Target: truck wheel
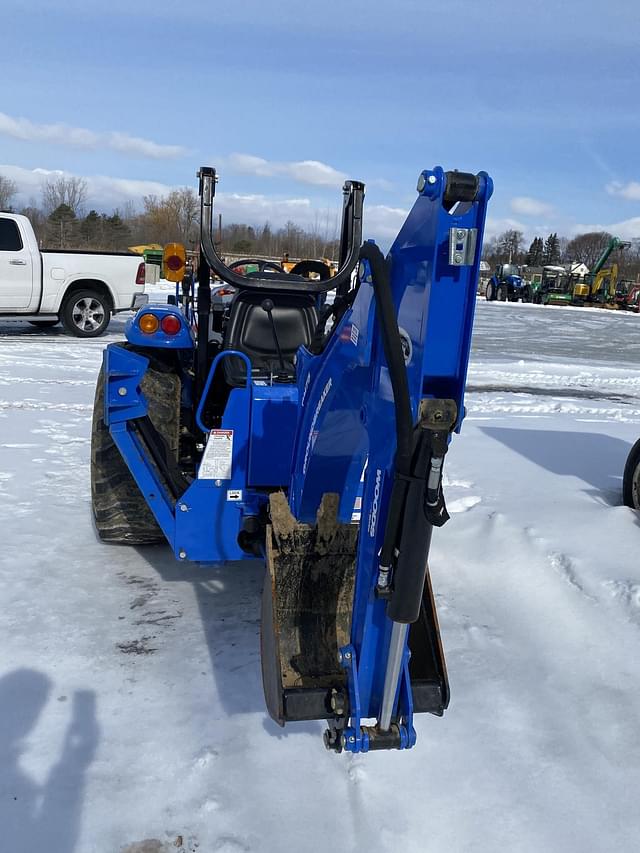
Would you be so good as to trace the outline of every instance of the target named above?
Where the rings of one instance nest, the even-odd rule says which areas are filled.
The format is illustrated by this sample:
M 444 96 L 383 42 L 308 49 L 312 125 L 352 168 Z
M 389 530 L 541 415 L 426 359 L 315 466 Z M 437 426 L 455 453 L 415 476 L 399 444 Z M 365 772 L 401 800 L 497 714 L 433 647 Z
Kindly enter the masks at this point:
M 498 285 L 496 296 L 498 301 L 502 301 L 503 302 L 507 301 L 507 289 L 505 285 Z
M 633 446 L 626 462 L 623 475 L 623 501 L 625 505 L 639 511 L 640 507 L 640 439 Z
M 101 540 L 112 543 L 133 545 L 154 544 L 165 542 L 164 536 L 112 438 L 104 419 L 104 370 L 101 369 L 97 382 L 93 413 L 91 451 L 91 480 L 92 508 L 96 530 Z M 178 456 L 181 384 L 179 377 L 160 362 L 150 358 L 150 364 L 142 381 L 142 390 L 148 402 L 150 419 L 171 452 Z
M 59 320 L 40 320 L 38 321 L 28 321 L 30 325 L 35 327 L 44 329 L 51 328 L 55 326 L 59 323 Z
M 488 282 L 486 289 L 485 294 L 487 301 L 493 301 L 495 298 L 494 286 L 492 282 Z
M 108 326 L 111 315 L 111 305 L 108 297 L 89 289 L 73 292 L 65 300 L 62 307 L 61 316 L 64 327 L 70 333 L 79 337 L 96 337 L 102 334 Z

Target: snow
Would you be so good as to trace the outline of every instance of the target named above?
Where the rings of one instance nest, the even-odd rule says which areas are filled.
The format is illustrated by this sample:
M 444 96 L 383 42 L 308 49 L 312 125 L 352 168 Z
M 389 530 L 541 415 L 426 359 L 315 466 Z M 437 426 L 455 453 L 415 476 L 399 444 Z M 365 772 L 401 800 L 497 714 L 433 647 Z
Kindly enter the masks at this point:
M 88 342 L 14 323 L 0 324 L 0 507 L 4 521 L 0 573 L 0 805 L 1 849 L 17 853 L 128 853 L 361 850 L 508 853 L 632 851 L 639 849 L 640 725 L 640 566 L 637 560 L 640 518 L 620 504 L 621 475 L 627 453 L 640 432 L 640 317 L 603 312 L 480 302 L 478 311 L 465 424 L 448 454 L 446 493 L 452 520 L 434 535 L 431 564 L 453 697 L 444 718 L 417 716 L 418 743 L 412 751 L 337 757 L 322 748 L 320 721 L 278 729 L 265 715 L 260 682 L 258 634 L 262 567 L 255 561 L 218 568 L 177 564 L 166 548 L 112 548 L 98 543 L 90 523 L 88 465 L 93 388 L 104 344 L 121 337 L 125 318 L 115 318 L 107 336 Z

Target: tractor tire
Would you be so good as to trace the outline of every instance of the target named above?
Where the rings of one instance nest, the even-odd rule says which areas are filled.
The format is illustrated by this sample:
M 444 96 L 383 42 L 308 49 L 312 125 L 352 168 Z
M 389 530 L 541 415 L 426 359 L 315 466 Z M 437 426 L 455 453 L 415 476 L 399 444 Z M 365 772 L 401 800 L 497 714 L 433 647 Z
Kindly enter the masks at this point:
M 640 439 L 633 446 L 626 462 L 623 475 L 623 501 L 625 505 L 636 510 L 640 510 Z
M 30 325 L 31 325 L 37 328 L 46 329 L 51 328 L 55 326 L 59 323 L 59 320 L 41 320 L 37 321 L 28 321 Z
M 495 288 L 492 282 L 489 282 L 486 287 L 485 294 L 487 301 L 495 301 Z
M 164 536 L 118 449 L 104 420 L 104 369 L 100 370 L 97 383 L 93 414 L 91 449 L 91 484 L 92 506 L 95 527 L 100 539 L 106 542 L 131 545 L 159 544 L 166 541 Z M 171 452 L 178 456 L 180 420 L 180 401 L 181 385 L 179 377 L 161 362 L 151 357 L 149 366 L 142 381 L 141 387 L 149 406 L 148 416 Z M 147 350 L 144 355 L 149 358 Z
M 525 287 L 522 292 L 522 296 L 521 297 L 522 303 L 529 303 L 532 301 L 531 298 L 531 293 L 529 288 Z
M 497 289 L 496 296 L 497 300 L 503 302 L 507 301 L 508 296 L 507 289 L 505 285 L 499 285 Z
M 68 295 L 62 305 L 61 314 L 62 323 L 67 332 L 75 336 L 85 338 L 97 337 L 105 331 L 110 322 L 112 307 L 109 297 L 91 289 L 84 289 Z

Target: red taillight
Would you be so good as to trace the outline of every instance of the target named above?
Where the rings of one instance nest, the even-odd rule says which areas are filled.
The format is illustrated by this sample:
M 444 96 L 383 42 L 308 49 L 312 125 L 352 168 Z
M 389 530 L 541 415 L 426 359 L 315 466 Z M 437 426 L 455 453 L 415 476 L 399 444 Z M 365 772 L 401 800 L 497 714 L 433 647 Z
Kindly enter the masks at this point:
M 236 293 L 236 289 L 232 287 L 221 287 L 215 291 L 215 295 L 219 296 L 223 296 L 232 295 Z
M 137 285 L 145 285 L 145 263 L 143 262 L 139 264 L 135 281 Z
M 162 331 L 169 335 L 176 335 L 181 329 L 181 323 L 179 318 L 174 315 L 166 315 L 161 322 L 161 327 Z
M 165 264 L 168 268 L 174 272 L 178 271 L 184 266 L 184 262 L 182 258 L 177 255 L 169 255 L 165 260 Z

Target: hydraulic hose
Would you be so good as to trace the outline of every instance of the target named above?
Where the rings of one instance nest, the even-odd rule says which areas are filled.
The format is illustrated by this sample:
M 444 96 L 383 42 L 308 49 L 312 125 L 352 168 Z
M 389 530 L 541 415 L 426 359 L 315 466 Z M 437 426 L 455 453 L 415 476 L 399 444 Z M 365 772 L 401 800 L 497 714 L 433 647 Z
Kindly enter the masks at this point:
M 395 478 L 392 489 L 380 559 L 380 567 L 391 568 L 406 497 L 408 482 L 411 472 L 413 421 L 407 375 L 402 345 L 391 288 L 389 266 L 380 249 L 374 243 L 364 243 L 360 250 L 360 258 L 368 261 L 370 266 L 378 319 L 381 328 L 383 348 L 387 363 L 394 401 L 396 429 L 396 441 Z

